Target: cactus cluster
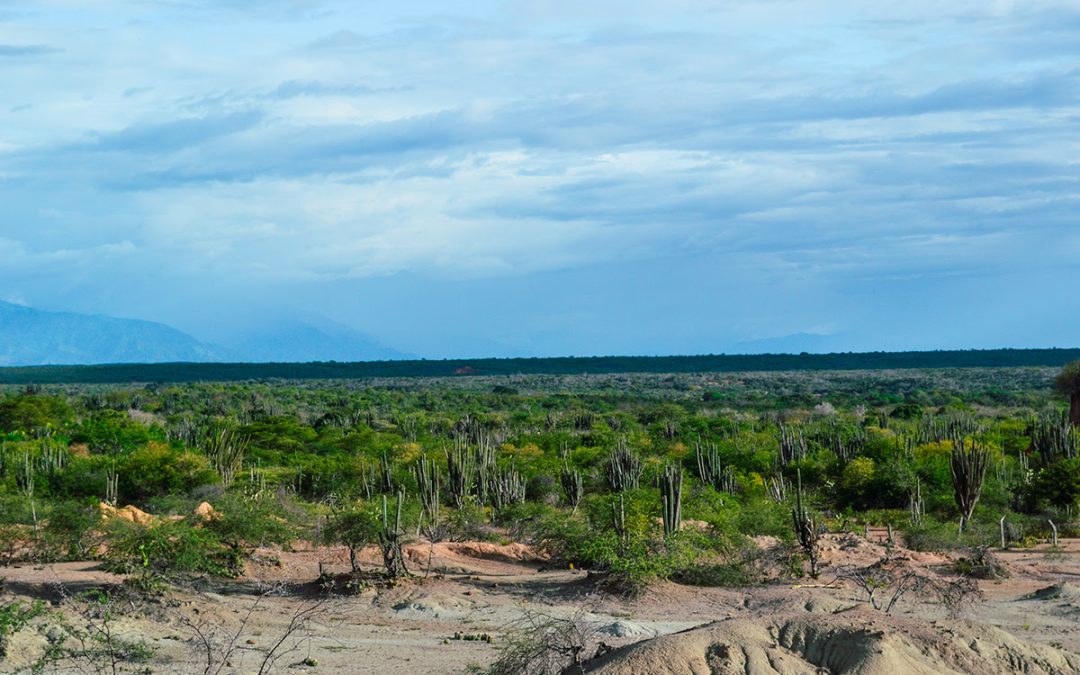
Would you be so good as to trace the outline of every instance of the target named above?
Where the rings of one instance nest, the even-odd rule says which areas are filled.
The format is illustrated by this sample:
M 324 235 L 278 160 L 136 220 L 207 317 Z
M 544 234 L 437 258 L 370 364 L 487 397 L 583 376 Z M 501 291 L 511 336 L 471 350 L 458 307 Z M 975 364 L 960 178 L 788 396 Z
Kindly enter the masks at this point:
M 660 478 L 660 486 L 662 510 L 662 517 L 665 537 L 669 537 L 679 531 L 681 527 L 681 504 L 683 480 L 683 474 L 682 467 L 677 465 L 667 465 Z
M 778 432 L 779 450 L 777 460 L 779 466 L 784 467 L 793 462 L 801 462 L 806 458 L 808 451 L 808 445 L 802 430 L 785 424 L 781 422 L 778 426 Z
M 633 489 L 637 489 L 644 469 L 639 456 L 627 447 L 624 439 L 620 439 L 616 448 L 610 451 L 605 468 L 605 475 L 609 488 L 614 492 L 622 492 Z
M 1060 460 L 1074 458 L 1077 454 L 1078 436 L 1075 428 L 1070 421 L 1067 412 L 1058 413 L 1054 412 L 1045 412 L 1032 418 L 1029 424 L 1029 431 L 1032 438 L 1031 450 L 1037 455 L 1040 465 L 1046 467 Z
M 511 505 L 524 502 L 526 494 L 526 484 L 524 479 L 512 463 L 511 466 L 503 469 L 493 468 L 490 483 L 490 493 L 493 507 L 497 511 Z
M 921 479 L 916 478 L 915 486 L 909 495 L 909 511 L 911 523 L 916 526 L 921 524 L 925 513 L 925 506 L 922 495 L 921 488 Z
M 962 436 L 957 435 L 953 440 L 954 445 L 950 460 L 950 468 L 955 500 L 961 514 L 959 528 L 961 533 L 970 519 L 981 492 L 989 461 L 989 450 L 975 439 L 971 439 L 970 443 Z
M 784 476 L 782 472 L 777 472 L 775 476 L 766 481 L 766 489 L 769 496 L 772 500 L 778 503 L 784 503 L 787 499 L 787 485 Z
M 384 494 L 393 494 L 398 492 L 398 486 L 393 474 L 391 462 L 385 450 L 380 457 L 379 474 L 379 483 L 380 491 Z
M 850 426 L 841 424 L 836 417 L 831 417 L 828 421 L 817 433 L 816 440 L 822 447 L 831 451 L 844 463 L 848 462 L 864 452 L 868 439 L 866 429 L 861 426 Z
M 422 456 L 413 467 L 413 473 L 417 483 L 418 491 L 423 511 L 432 524 L 438 523 L 440 510 L 440 496 L 441 478 L 437 467 L 433 461 L 429 460 L 426 456 Z
M 563 466 L 560 472 L 560 483 L 567 501 L 575 513 L 580 503 L 584 496 L 584 483 L 582 474 L 576 469 L 571 468 L 567 456 L 564 452 L 563 459 Z
M 734 467 L 722 463 L 719 451 L 714 444 L 703 444 L 699 439 L 695 445 L 695 453 L 698 477 L 703 483 L 710 485 L 719 492 L 735 495 L 736 488 Z
M 951 415 L 925 415 L 920 418 L 915 431 L 917 444 L 939 443 L 951 440 L 959 436 L 972 436 L 983 432 L 984 429 L 973 416 L 962 414 L 953 414 Z
M 236 428 L 230 425 L 222 424 L 208 430 L 202 437 L 200 447 L 209 460 L 212 467 L 218 474 L 225 486 L 231 485 L 237 473 L 241 470 L 248 445 L 249 439 L 238 432 Z

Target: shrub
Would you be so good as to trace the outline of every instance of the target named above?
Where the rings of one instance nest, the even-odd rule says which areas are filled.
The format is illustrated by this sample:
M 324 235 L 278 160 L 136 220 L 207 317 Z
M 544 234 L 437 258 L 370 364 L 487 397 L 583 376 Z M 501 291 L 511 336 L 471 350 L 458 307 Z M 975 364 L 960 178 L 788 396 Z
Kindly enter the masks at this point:
M 71 438 L 73 442 L 86 444 L 94 452 L 113 455 L 131 451 L 149 442 L 151 436 L 147 427 L 131 419 L 126 413 L 113 410 L 101 410 L 82 422 Z
M 981 545 L 970 548 L 967 556 L 959 558 L 954 564 L 954 571 L 962 575 L 987 580 L 1006 578 L 1010 576 L 1008 569 L 990 550 L 989 546 Z
M 1031 487 L 1031 493 L 1035 498 L 1035 504 L 1048 504 L 1062 509 L 1076 506 L 1080 501 L 1080 457 L 1057 462 L 1039 471 L 1036 475 Z
M 101 523 L 101 515 L 95 502 L 75 502 L 69 501 L 54 504 L 49 514 L 47 524 L 44 529 L 45 545 L 52 556 L 73 560 L 84 560 L 91 556 L 95 537 L 94 529 Z
M 449 530 L 451 539 L 457 541 L 469 541 L 474 540 L 491 541 L 496 538 L 489 525 L 490 518 L 488 509 L 478 504 L 473 496 L 468 496 L 460 508 L 449 510 L 446 520 Z
M 57 429 L 63 427 L 72 421 L 74 416 L 72 409 L 62 398 L 29 394 L 24 394 L 0 402 L 0 430 L 30 434 L 43 429 Z
M 178 452 L 163 444 L 153 443 L 116 460 L 119 479 L 119 495 L 122 500 L 130 503 L 143 504 L 151 497 L 172 494 L 187 494 L 197 487 L 217 482 L 217 476 L 203 456 L 188 452 Z
M 227 494 L 212 503 L 218 516 L 206 523 L 206 527 L 233 546 L 260 546 L 273 544 L 286 545 L 295 539 L 298 533 L 297 521 L 305 515 L 297 508 L 292 508 L 284 496 L 270 495 L 248 500 L 236 494 Z
M 526 611 L 522 618 L 507 626 L 507 639 L 495 662 L 482 672 L 488 675 L 517 675 L 524 672 L 533 675 L 558 675 L 562 673 L 582 672 L 582 663 L 591 657 L 598 644 L 596 629 L 582 609 L 570 617 L 558 617 L 536 612 Z
M 673 573 L 673 580 L 686 585 L 710 587 L 742 587 L 756 585 L 762 583 L 764 577 L 758 565 L 760 555 L 758 550 L 751 546 L 742 549 L 722 562 L 694 564 Z
M 764 497 L 758 497 L 745 504 L 739 512 L 737 526 L 740 533 L 749 536 L 773 536 L 785 541 L 793 539 L 790 507 L 786 504 L 776 502 Z
M 157 575 L 168 579 L 190 574 L 205 574 L 224 577 L 237 577 L 242 571 L 243 557 L 239 547 L 227 545 L 214 531 L 195 527 L 184 521 L 167 522 L 150 528 L 115 520 L 109 527 L 109 546 L 104 558 L 103 568 L 113 573 L 124 574 L 138 573 L 144 576 Z

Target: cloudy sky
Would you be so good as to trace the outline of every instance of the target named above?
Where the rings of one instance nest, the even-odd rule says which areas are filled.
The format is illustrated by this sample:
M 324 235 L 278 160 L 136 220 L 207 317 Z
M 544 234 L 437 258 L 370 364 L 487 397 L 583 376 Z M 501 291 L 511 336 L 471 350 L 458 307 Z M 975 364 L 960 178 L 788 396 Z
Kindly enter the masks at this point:
M 776 348 L 853 350 L 1080 345 L 1080 2 L 1008 1 L 645 0 L 416 2 L 245 0 L 0 0 L 0 299 L 40 307 L 164 321 L 209 341 L 269 317 L 325 319 L 357 329 L 400 351 L 425 356 L 705 353 Z

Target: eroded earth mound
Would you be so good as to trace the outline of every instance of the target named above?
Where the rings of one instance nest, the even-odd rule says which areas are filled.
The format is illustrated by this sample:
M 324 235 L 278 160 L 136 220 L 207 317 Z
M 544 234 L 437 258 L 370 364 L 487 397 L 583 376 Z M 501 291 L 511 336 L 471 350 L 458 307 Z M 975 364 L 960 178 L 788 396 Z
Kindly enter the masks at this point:
M 829 614 L 791 615 L 772 618 L 730 619 L 627 646 L 590 663 L 587 672 L 607 675 L 666 674 L 724 675 L 738 673 L 784 674 L 855 673 L 866 675 L 973 673 L 996 673 L 1059 674 L 1080 672 L 1080 656 L 1050 647 L 1024 642 L 1001 629 L 964 622 L 920 622 L 860 608 Z

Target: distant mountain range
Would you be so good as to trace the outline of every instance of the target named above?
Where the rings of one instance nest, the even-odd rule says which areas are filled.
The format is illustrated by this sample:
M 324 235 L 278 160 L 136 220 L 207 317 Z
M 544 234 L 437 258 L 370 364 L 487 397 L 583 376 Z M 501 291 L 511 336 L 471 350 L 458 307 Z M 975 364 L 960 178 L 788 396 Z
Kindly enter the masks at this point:
M 842 350 L 837 348 L 836 336 L 801 332 L 787 335 L 739 342 L 729 352 L 735 354 L 772 354 L 827 353 Z
M 254 327 L 227 339 L 228 355 L 229 360 L 243 362 L 290 362 L 394 360 L 413 357 L 385 346 L 368 336 L 344 326 L 323 320 L 309 321 L 281 318 Z
M 59 364 L 71 365 L 122 363 L 214 362 L 255 362 L 358 361 L 397 359 L 409 356 L 381 345 L 369 337 L 345 327 L 329 324 L 317 326 L 305 322 L 286 320 L 264 326 L 237 336 L 223 346 L 204 343 L 186 333 L 161 323 L 96 315 L 46 311 L 0 301 L 0 366 L 17 366 Z

